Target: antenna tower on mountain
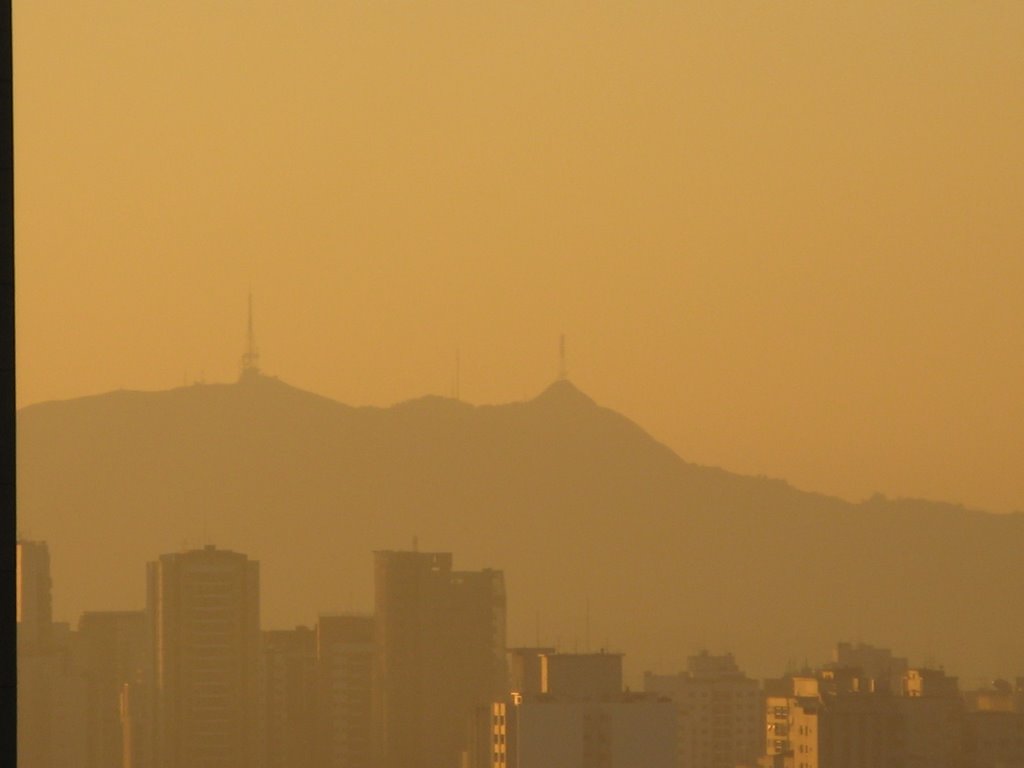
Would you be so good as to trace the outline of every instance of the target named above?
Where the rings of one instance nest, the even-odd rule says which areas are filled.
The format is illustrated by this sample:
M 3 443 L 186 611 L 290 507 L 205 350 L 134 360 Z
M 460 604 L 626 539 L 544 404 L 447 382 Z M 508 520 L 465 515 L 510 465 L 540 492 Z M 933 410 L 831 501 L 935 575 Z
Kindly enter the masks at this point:
M 247 342 L 246 349 L 242 356 L 241 365 L 241 376 L 243 379 L 259 374 L 259 355 L 255 341 L 253 325 L 252 294 L 250 290 L 248 298 L 248 309 Z
M 559 360 L 559 367 L 558 380 L 566 380 L 568 377 L 566 355 L 565 335 L 563 333 L 560 337 Z

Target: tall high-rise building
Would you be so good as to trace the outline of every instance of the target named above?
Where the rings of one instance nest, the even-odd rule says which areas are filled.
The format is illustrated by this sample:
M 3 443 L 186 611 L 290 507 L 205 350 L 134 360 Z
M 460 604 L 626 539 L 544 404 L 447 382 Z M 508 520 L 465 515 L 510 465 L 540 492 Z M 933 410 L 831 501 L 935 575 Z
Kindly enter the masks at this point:
M 87 705 L 87 751 L 85 765 L 89 768 L 123 768 L 124 737 L 121 715 L 121 696 L 125 684 L 136 684 L 144 678 L 148 664 L 148 630 L 144 611 L 103 611 L 84 613 L 79 621 L 76 643 L 78 664 L 85 682 Z
M 63 768 L 82 765 L 86 742 L 86 715 L 85 682 L 75 666 L 75 636 L 66 623 L 53 623 L 49 551 L 45 542 L 18 541 L 16 553 L 17 678 L 17 765 L 21 768 Z
M 505 618 L 506 604 L 503 573 L 489 569 L 477 572 L 452 571 L 452 554 L 384 551 L 375 553 L 375 656 L 373 698 L 373 733 L 378 768 L 449 768 L 457 764 L 468 737 L 474 707 L 500 698 L 507 684 L 505 657 Z
M 45 650 L 49 642 L 52 625 L 52 589 L 50 573 L 50 557 L 47 543 L 37 541 L 18 541 L 16 545 L 16 604 L 17 642 L 19 653 L 31 653 Z
M 368 615 L 321 615 L 316 628 L 316 651 L 318 687 L 318 766 L 325 768 L 369 768 L 372 764 L 371 721 L 372 674 L 374 650 L 374 618 Z
M 269 630 L 263 632 L 265 707 L 266 768 L 304 768 L 315 765 L 315 746 L 317 703 L 315 636 L 313 629 L 301 626 L 291 630 Z
M 202 549 L 164 555 L 148 566 L 147 606 L 153 639 L 153 685 L 155 728 L 155 765 L 159 768 L 250 768 L 261 764 L 263 751 L 261 741 L 261 708 L 259 704 L 260 650 L 259 565 L 245 555 L 208 546 Z

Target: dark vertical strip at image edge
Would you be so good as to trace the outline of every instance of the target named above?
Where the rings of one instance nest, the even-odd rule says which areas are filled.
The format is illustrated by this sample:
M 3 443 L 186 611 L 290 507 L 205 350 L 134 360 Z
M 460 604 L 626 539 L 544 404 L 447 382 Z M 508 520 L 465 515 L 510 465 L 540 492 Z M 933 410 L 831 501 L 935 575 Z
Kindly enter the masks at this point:
M 5 765 L 16 765 L 17 719 L 16 594 L 15 562 L 16 540 L 16 489 L 15 440 L 16 418 L 15 376 L 14 212 L 13 72 L 12 0 L 2 0 L 0 11 L 3 27 L 0 37 L 3 46 L 0 85 L 3 89 L 2 146 L 0 196 L 2 227 L 0 231 L 0 303 L 0 349 L 0 406 L 3 410 L 0 414 L 0 498 L 0 538 L 0 576 L 3 580 L 3 599 L 0 603 L 0 659 L 0 745 L 4 745 L 1 759 Z

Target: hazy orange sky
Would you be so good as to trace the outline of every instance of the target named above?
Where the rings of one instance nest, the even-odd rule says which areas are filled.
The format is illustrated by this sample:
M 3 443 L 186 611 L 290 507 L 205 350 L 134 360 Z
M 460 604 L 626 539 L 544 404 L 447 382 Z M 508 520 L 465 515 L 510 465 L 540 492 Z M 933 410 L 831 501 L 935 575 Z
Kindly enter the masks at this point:
M 347 403 L 385 405 L 429 393 L 451 394 L 457 348 L 461 350 L 461 395 L 472 403 L 497 403 L 533 396 L 556 376 L 559 333 L 567 334 L 571 378 L 594 399 L 631 417 L 687 460 L 786 479 L 800 487 L 858 500 L 875 492 L 942 499 L 1001 511 L 1024 508 L 1024 2 L 1004 2 L 446 2 L 14 0 L 18 404 L 119 389 L 165 389 L 198 379 L 227 382 L 237 375 L 251 284 L 264 371 Z

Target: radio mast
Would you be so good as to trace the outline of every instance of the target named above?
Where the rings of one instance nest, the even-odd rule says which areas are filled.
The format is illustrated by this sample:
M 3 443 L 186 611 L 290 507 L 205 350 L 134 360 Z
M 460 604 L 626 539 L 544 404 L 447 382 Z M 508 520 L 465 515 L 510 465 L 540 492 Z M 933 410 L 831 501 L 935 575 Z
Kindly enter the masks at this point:
M 252 293 L 250 289 L 248 297 L 248 308 L 247 341 L 246 348 L 241 360 L 241 378 L 247 378 L 259 374 L 259 355 L 255 340 L 253 324 Z

